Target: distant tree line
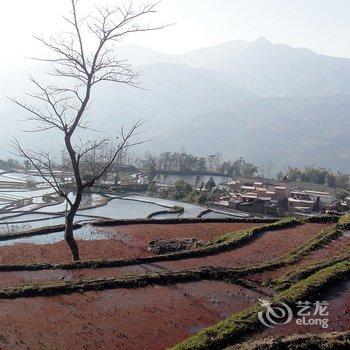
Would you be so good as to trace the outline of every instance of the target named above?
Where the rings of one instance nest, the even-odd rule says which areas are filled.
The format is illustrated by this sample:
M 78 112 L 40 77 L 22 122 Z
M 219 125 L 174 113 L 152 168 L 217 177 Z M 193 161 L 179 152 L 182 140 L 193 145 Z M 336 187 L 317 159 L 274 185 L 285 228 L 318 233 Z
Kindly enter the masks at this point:
M 15 159 L 10 158 L 8 159 L 0 159 L 0 168 L 1 170 L 10 171 L 19 171 L 17 170 L 25 171 L 29 171 L 31 168 L 30 162 L 27 160 L 23 160 L 25 161 L 21 162 Z
M 334 173 L 333 171 L 323 168 L 310 165 L 305 167 L 304 169 L 300 169 L 295 167 L 288 167 L 285 172 L 279 172 L 276 177 L 281 180 L 283 179 L 290 181 L 308 182 L 327 186 L 331 188 L 337 189 L 341 189 L 350 190 L 350 185 L 349 181 L 350 179 L 349 175 L 345 174 L 341 172 Z
M 16 160 L 12 159 L 3 160 L 5 159 L 0 159 L 0 168 L 1 170 L 10 171 L 17 170 L 15 169 L 21 168 L 21 164 Z
M 162 188 L 157 194 L 162 198 L 193 203 L 202 204 L 213 201 L 213 200 L 217 199 L 216 195 L 213 191 L 215 185 L 215 181 L 211 177 L 206 184 L 201 184 L 200 188 L 194 187 L 182 180 L 176 181 L 172 187 Z M 149 191 L 153 196 L 156 192 Z
M 137 159 L 138 166 L 143 170 L 145 170 L 150 173 L 155 173 L 160 171 L 164 171 L 186 173 L 197 173 L 214 172 L 234 177 L 243 176 L 255 176 L 258 172 L 258 168 L 255 164 L 245 161 L 242 157 L 234 161 L 223 161 L 220 154 L 213 154 L 206 157 L 198 156 L 189 153 L 181 152 L 164 152 L 157 156 L 149 153 L 142 157 Z
M 257 176 L 258 172 L 258 166 L 253 163 L 249 162 L 245 160 L 242 157 L 234 161 L 226 161 L 220 164 L 220 172 L 233 177 L 238 177 L 242 176 L 251 177 Z

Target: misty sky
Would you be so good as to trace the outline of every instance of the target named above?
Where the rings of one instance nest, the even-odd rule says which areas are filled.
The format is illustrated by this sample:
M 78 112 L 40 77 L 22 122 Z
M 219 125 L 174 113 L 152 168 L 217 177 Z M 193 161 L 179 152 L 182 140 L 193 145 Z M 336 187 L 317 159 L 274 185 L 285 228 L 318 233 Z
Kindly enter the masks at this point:
M 159 32 L 131 38 L 126 44 L 137 44 L 168 53 L 179 53 L 200 47 L 213 45 L 236 39 L 254 40 L 260 36 L 264 36 L 273 42 L 287 43 L 293 46 L 306 46 L 318 52 L 336 56 L 350 57 L 350 0 L 190 0 L 164 0 L 159 7 L 160 13 L 155 18 L 155 22 L 171 23 L 176 22 L 175 26 Z M 38 52 L 38 47 L 32 38 L 32 34 L 49 33 L 54 33 L 64 28 L 62 24 L 61 15 L 65 13 L 69 6 L 70 0 L 2 0 L 0 16 L 1 48 L 0 62 L 2 71 L 22 63 L 21 57 L 33 55 Z M 90 4 L 105 2 L 100 0 L 80 0 L 81 6 L 88 9 Z M 110 3 L 117 0 L 109 0 Z

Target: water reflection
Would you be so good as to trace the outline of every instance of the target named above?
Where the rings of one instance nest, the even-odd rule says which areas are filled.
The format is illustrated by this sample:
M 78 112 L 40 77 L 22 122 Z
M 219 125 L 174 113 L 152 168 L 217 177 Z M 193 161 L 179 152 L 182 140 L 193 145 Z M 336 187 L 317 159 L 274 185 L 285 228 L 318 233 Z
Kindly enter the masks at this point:
M 84 226 L 74 231 L 74 237 L 78 240 L 92 241 L 96 240 L 100 240 L 115 239 L 125 243 L 131 241 L 131 236 L 127 234 L 123 233 L 111 233 L 104 231 L 99 228 L 93 227 L 89 225 L 84 225 Z M 0 246 L 11 246 L 19 244 L 35 244 L 39 245 L 48 244 L 52 244 L 57 243 L 64 240 L 64 232 L 57 232 L 43 235 L 39 235 L 30 237 L 26 237 L 4 241 L 0 241 Z
M 156 219 L 164 219 L 181 217 L 186 218 L 195 218 L 207 208 L 191 204 L 157 198 L 138 196 L 133 197 L 119 198 L 113 199 L 103 206 L 96 208 L 79 211 L 79 215 L 76 216 L 76 222 L 88 222 L 99 218 L 122 219 L 139 219 L 146 218 L 149 214 L 176 206 L 180 206 L 184 208 L 184 214 L 172 213 L 159 215 L 154 217 Z M 64 224 L 64 217 L 53 217 L 42 214 L 43 213 L 35 213 L 25 214 L 18 217 L 0 221 L 0 228 L 5 225 L 9 228 L 18 226 L 19 224 L 28 223 L 31 229 L 43 227 L 60 225 Z M 107 230 L 98 229 L 89 225 L 85 225 L 74 232 L 77 240 L 91 240 L 116 239 L 125 242 L 131 238 L 121 234 L 116 233 L 110 234 Z M 37 244 L 51 244 L 59 242 L 64 239 L 63 232 L 59 232 L 29 237 L 16 239 L 0 242 L 0 246 L 6 246 L 24 243 Z M 239 213 L 211 212 L 203 216 L 203 218 L 213 218 L 244 217 L 248 214 Z

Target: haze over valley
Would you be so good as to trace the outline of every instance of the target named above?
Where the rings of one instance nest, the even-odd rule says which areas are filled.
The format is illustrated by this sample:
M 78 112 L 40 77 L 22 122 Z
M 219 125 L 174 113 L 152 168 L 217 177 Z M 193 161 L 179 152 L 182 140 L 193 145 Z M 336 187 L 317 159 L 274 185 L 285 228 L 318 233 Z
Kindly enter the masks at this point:
M 142 118 L 148 120 L 144 128 L 146 137 L 152 141 L 134 150 L 139 153 L 149 150 L 153 152 L 189 150 L 200 155 L 219 152 L 224 157 L 233 158 L 242 156 L 259 164 L 272 162 L 276 172 L 287 165 L 304 166 L 311 162 L 315 165 L 345 171 L 350 171 L 350 153 L 348 149 L 350 102 L 350 59 L 319 55 L 306 48 L 296 48 L 283 44 L 274 44 L 263 37 L 251 42 L 238 40 L 211 47 L 194 50 L 183 55 L 167 55 L 139 46 L 120 47 L 119 56 L 128 58 L 140 73 L 139 80 L 143 89 L 107 84 L 96 90 L 96 98 L 90 112 L 94 116 L 99 131 L 110 134 L 117 131 L 122 123 L 127 124 L 136 119 Z M 0 77 L 1 95 L 0 117 L 7 125 L 0 130 L 2 157 L 6 156 L 10 139 L 14 136 L 8 133 L 8 129 L 17 130 L 14 126 L 22 125 L 21 129 L 26 129 L 25 123 L 18 124 L 24 117 L 24 112 L 20 111 L 3 96 L 21 96 L 23 88 L 30 87 L 25 80 L 29 72 L 36 76 L 41 74 L 38 67 L 32 65 L 15 72 L 4 74 Z M 54 134 L 43 142 L 48 146 L 56 140 Z M 30 140 L 34 136 L 17 132 L 17 136 Z

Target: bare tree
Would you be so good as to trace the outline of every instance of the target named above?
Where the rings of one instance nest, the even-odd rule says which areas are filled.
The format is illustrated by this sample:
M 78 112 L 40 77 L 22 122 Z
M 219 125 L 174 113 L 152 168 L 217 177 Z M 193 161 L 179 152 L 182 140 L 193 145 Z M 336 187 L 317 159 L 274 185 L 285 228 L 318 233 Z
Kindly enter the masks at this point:
M 33 104 L 23 103 L 13 98 L 14 102 L 29 113 L 28 119 L 37 123 L 36 128 L 32 132 L 56 129 L 63 135 L 64 145 L 73 175 L 75 198 L 70 196 L 66 185 L 60 180 L 55 171 L 54 152 L 35 151 L 26 149 L 16 139 L 14 143 L 17 153 L 29 161 L 32 167 L 37 170 L 55 191 L 60 196 L 66 200 L 68 207 L 65 220 L 65 238 L 70 248 L 74 261 L 79 260 L 79 252 L 73 233 L 73 225 L 75 216 L 81 203 L 84 191 L 92 186 L 105 175 L 108 170 L 115 162 L 123 149 L 141 143 L 136 137 L 143 122 L 139 121 L 135 122 L 129 130 L 122 128 L 116 142 L 108 138 L 92 141 L 76 140 L 80 130 L 88 129 L 86 117 L 93 89 L 98 83 L 109 82 L 137 86 L 136 73 L 127 62 L 118 58 L 115 53 L 117 44 L 131 34 L 156 30 L 166 26 L 152 26 L 145 22 L 156 10 L 157 3 L 148 4 L 138 7 L 132 6 L 96 7 L 95 14 L 81 19 L 78 13 L 78 0 L 71 0 L 71 11 L 70 16 L 64 18 L 71 30 L 61 36 L 47 40 L 43 38 L 35 37 L 50 53 L 49 57 L 34 59 L 51 64 L 52 68 L 50 74 L 57 78 L 54 85 L 45 86 L 35 79 L 30 78 L 37 91 L 29 96 L 34 100 Z M 107 145 L 110 152 L 104 152 Z M 96 48 L 91 51 L 91 45 Z

